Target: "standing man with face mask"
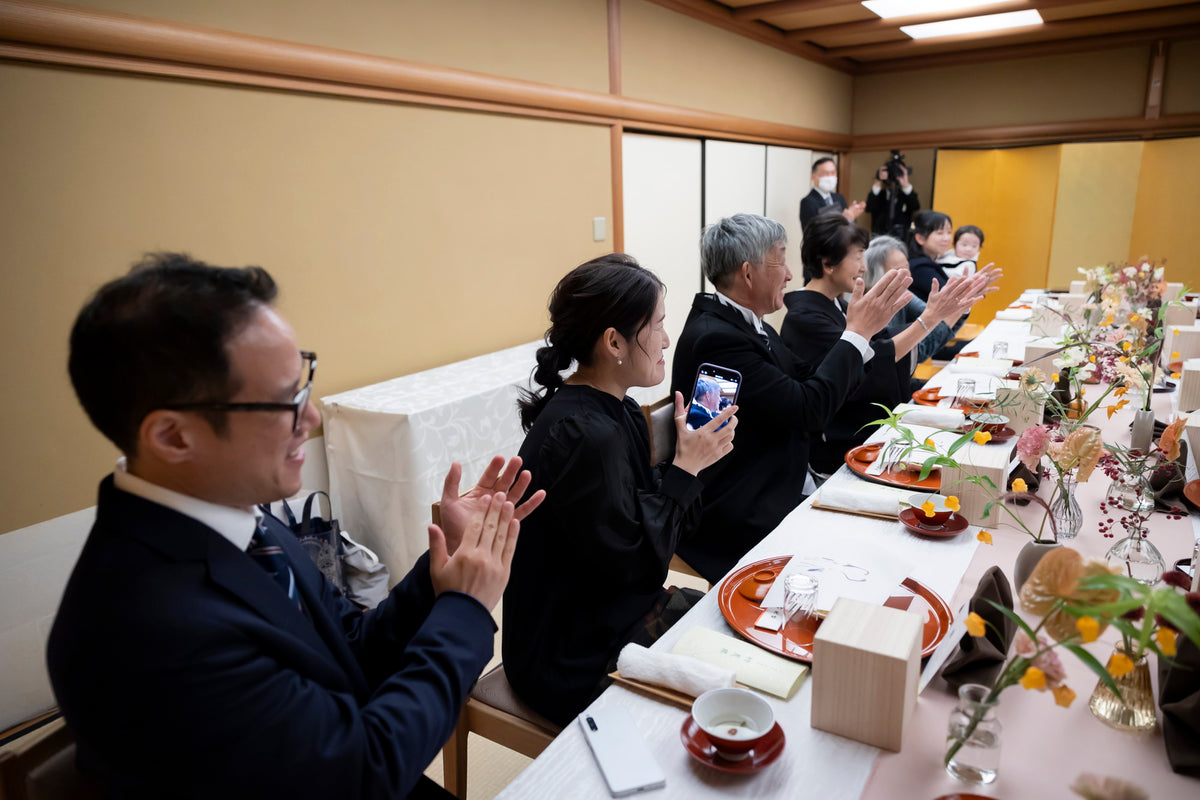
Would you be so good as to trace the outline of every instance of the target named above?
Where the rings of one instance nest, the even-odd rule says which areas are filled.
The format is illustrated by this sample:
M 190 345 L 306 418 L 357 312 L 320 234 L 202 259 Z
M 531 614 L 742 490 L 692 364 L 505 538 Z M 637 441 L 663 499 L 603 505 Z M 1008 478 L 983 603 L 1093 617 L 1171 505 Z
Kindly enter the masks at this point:
M 836 191 L 838 183 L 837 166 L 831 157 L 824 157 L 817 160 L 812 166 L 811 177 L 813 188 L 802 200 L 800 206 L 800 219 L 802 229 L 808 225 L 809 221 L 820 213 L 833 212 L 840 213 L 852 222 L 865 211 L 865 203 L 858 201 L 849 206 L 843 195 Z

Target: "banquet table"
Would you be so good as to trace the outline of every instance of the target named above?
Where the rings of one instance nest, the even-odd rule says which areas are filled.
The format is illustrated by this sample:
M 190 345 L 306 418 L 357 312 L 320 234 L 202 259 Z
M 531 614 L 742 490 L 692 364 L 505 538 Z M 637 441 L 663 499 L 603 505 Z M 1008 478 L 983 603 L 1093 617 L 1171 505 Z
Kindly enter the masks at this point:
M 431 503 L 440 498 L 444 475 L 454 460 L 463 464 L 463 486 L 471 486 L 494 455 L 515 456 L 524 438 L 516 408 L 519 389 L 527 387 L 539 342 L 535 342 L 322 398 L 324 433 L 333 508 L 344 529 L 376 552 L 388 567 L 393 584 L 404 576 L 428 546 L 427 532 Z
M 1067 787 L 1083 772 L 1120 777 L 1143 787 L 1151 797 L 1186 797 L 1200 794 L 1200 781 L 1171 772 L 1160 732 L 1143 739 L 1109 729 L 1090 715 L 1087 702 L 1098 679 L 1069 654 L 1063 654 L 1069 685 L 1079 695 L 1069 708 L 1057 707 L 1051 694 L 1011 687 L 1002 695 L 997 716 L 1004 727 L 998 781 L 988 786 L 972 786 L 951 779 L 942 768 L 947 721 L 956 699 L 938 679 L 919 696 L 898 754 L 810 728 L 812 676 L 789 701 L 766 695 L 788 740 L 780 759 L 753 775 L 722 773 L 694 762 L 682 745 L 679 732 L 689 712 L 618 685 L 608 688 L 589 709 L 619 706 L 630 713 L 667 777 L 665 788 L 646 793 L 650 797 L 689 799 L 719 797 L 927 800 L 961 791 L 996 798 L 1074 798 Z M 812 553 L 832 536 L 912 561 L 912 576 L 945 598 L 957 615 L 989 567 L 999 565 L 1009 577 L 1018 552 L 1030 537 L 1009 521 L 990 529 L 994 544 L 979 543 L 974 525 L 954 539 L 930 539 L 909 535 L 899 522 L 818 509 L 810 496 L 733 568 L 772 556 Z M 601 798 L 609 795 L 577 724 L 571 724 L 499 797 Z M 1080 485 L 1076 496 L 1084 512 L 1083 532 L 1070 544 L 1087 556 L 1101 558 L 1115 539 L 1104 538 L 1097 528 L 1108 479 L 1098 469 L 1089 482 Z M 1148 526 L 1168 565 L 1191 554 L 1200 526 L 1197 514 L 1176 519 L 1154 513 Z M 722 615 L 713 590 L 652 647 L 667 653 L 688 630 L 698 626 L 736 637 Z M 981 356 L 990 357 L 992 340 L 1009 340 L 1009 357 L 1020 358 L 1029 323 L 997 319 L 977 338 Z M 1127 442 L 1130 408 L 1107 419 L 1093 417 L 1108 441 Z M 1103 663 L 1118 637 L 1112 629 L 1087 648 Z M 868 485 L 843 466 L 826 485 Z M 1175 394 L 1161 394 L 1152 399 L 1160 420 L 1168 417 Z M 1019 512 L 1032 521 L 1039 506 L 1032 504 Z M 1051 482 L 1044 480 L 1041 495 L 1048 498 Z M 1189 462 L 1189 480 L 1198 477 Z M 1151 665 L 1157 691 L 1156 664 Z

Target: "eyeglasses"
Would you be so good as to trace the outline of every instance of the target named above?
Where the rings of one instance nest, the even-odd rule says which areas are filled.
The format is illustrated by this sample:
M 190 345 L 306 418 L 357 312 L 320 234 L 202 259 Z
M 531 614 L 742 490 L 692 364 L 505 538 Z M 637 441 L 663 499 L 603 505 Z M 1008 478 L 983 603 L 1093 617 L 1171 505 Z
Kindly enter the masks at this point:
M 315 352 L 307 351 L 300 351 L 301 358 L 308 363 L 307 376 L 291 402 L 286 403 L 272 402 L 243 402 L 239 403 L 217 402 L 197 402 L 181 403 L 163 406 L 167 410 L 256 411 L 293 411 L 293 433 L 298 430 L 300 417 L 307 404 L 310 396 L 317 363 L 317 356 Z

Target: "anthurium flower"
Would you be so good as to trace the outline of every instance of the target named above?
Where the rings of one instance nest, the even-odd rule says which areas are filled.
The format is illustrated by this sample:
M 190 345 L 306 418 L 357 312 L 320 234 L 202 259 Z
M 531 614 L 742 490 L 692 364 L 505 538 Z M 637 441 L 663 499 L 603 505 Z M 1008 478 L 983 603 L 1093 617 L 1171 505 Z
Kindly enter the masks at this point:
M 988 532 L 981 529 L 976 536 L 977 540 L 985 544 L 992 545 L 993 541 L 992 535 Z
M 1026 481 L 1021 478 L 1015 478 L 1012 483 L 1012 490 L 1015 492 L 1028 492 L 1028 487 Z
M 1168 460 L 1172 461 L 1179 458 L 1181 451 L 1181 447 L 1179 441 L 1179 437 L 1188 418 L 1181 416 L 1168 425 L 1158 442 L 1158 446 L 1163 452 Z
M 985 621 L 981 616 L 974 612 L 970 612 L 965 622 L 966 628 L 970 635 L 976 637 L 983 637 L 986 633 L 986 625 Z
M 1133 662 L 1126 654 L 1117 652 L 1110 657 L 1107 667 L 1107 671 L 1114 677 L 1119 677 L 1129 673 L 1133 670 Z
M 946 498 L 945 505 L 948 508 L 952 511 L 957 512 L 960 510 L 960 503 L 958 497 L 952 495 Z
M 989 432 L 980 430 L 975 432 L 973 435 L 974 442 L 981 445 L 985 444 L 993 438 Z
M 921 508 L 924 512 L 926 517 L 931 518 L 935 515 L 935 504 L 931 501 L 927 501 L 921 505 Z
M 1020 685 L 1027 690 L 1044 690 L 1046 687 L 1046 680 L 1045 675 L 1042 670 L 1030 665 L 1020 680 Z
M 1161 627 L 1155 632 L 1155 637 L 1160 649 L 1164 655 L 1169 657 L 1176 655 L 1176 633 L 1165 627 Z
M 1098 622 L 1095 618 L 1088 616 L 1082 616 L 1076 622 L 1076 626 L 1082 637 L 1083 643 L 1089 643 L 1095 641 L 1099 635 L 1100 627 Z
M 1077 696 L 1075 692 L 1065 685 L 1060 685 L 1052 689 L 1056 704 L 1065 708 L 1070 707 Z

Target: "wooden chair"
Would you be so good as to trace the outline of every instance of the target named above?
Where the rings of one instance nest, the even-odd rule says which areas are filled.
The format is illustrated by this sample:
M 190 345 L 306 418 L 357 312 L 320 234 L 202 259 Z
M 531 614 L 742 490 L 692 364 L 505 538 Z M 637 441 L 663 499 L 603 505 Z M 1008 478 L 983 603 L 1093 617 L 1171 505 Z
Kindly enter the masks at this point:
M 0 800 L 91 800 L 102 797 L 99 789 L 79 772 L 75 762 L 76 749 L 74 737 L 60 717 L 42 730 L 29 734 L 30 744 L 21 747 L 19 738 L 10 750 L 0 754 Z
M 669 396 L 649 405 L 642 405 L 641 410 L 646 421 L 650 436 L 650 462 L 653 466 L 668 458 L 674 452 L 676 433 L 675 426 L 673 397 Z M 677 555 L 673 555 L 668 569 L 682 574 L 698 577 L 703 577 Z
M 516 696 L 508 682 L 501 664 L 479 679 L 467 699 L 454 732 L 443 748 L 443 776 L 445 789 L 462 800 L 467 796 L 467 759 L 468 737 L 471 732 L 531 758 L 536 758 L 560 732 L 561 728 L 532 710 Z

